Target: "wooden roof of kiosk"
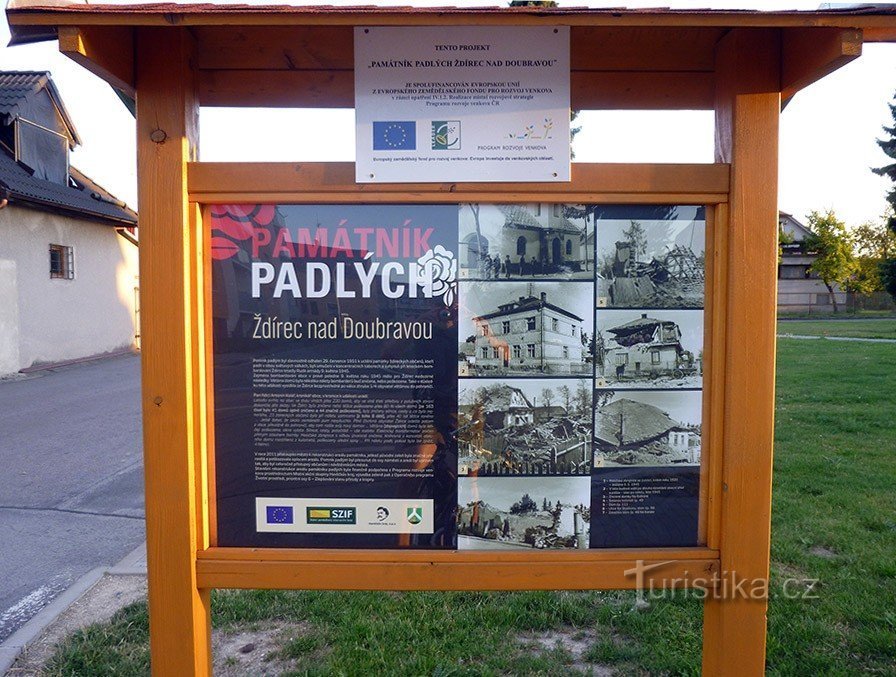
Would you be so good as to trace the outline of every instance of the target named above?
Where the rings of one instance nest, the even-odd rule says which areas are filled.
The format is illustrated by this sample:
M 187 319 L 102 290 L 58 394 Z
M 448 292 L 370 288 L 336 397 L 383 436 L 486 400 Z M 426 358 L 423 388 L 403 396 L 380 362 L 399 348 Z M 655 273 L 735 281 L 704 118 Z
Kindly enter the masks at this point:
M 263 6 L 165 3 L 141 5 L 89 4 L 64 0 L 10 0 L 7 11 L 14 45 L 59 37 L 61 50 L 132 97 L 134 89 L 133 36 L 136 27 L 189 26 L 195 40 L 200 105 L 218 106 L 353 107 L 353 25 L 571 25 L 571 77 L 572 107 L 582 109 L 713 109 L 715 47 L 731 29 L 762 30 L 781 47 L 780 86 L 784 102 L 802 88 L 860 55 L 863 42 L 896 41 L 896 5 L 862 5 L 857 8 L 807 12 L 793 11 L 776 12 L 605 8 L 424 8 L 402 7 Z
M 151 653 L 154 676 L 208 675 L 211 671 L 209 595 L 211 588 L 400 589 L 621 589 L 675 583 L 712 589 L 704 601 L 703 674 L 712 675 L 764 675 L 767 600 L 733 593 L 725 584 L 768 582 L 775 373 L 778 124 L 781 106 L 804 87 L 859 56 L 864 42 L 896 42 L 896 8 L 881 5 L 813 12 L 694 11 L 563 8 L 418 8 L 174 5 L 100 5 L 52 0 L 12 0 L 7 10 L 14 44 L 59 38 L 60 50 L 136 101 L 141 241 L 142 388 Z M 203 230 L 196 203 L 228 202 L 529 202 L 703 204 L 707 209 L 706 282 L 700 506 L 697 547 L 567 551 L 408 551 L 217 548 L 212 455 L 214 430 L 209 421 L 208 349 Z M 353 103 L 353 26 L 566 25 L 571 27 L 571 106 L 580 109 L 714 109 L 716 163 L 697 165 L 620 164 L 574 165 L 570 183 L 356 184 L 350 163 L 196 163 L 198 106 L 352 107 Z

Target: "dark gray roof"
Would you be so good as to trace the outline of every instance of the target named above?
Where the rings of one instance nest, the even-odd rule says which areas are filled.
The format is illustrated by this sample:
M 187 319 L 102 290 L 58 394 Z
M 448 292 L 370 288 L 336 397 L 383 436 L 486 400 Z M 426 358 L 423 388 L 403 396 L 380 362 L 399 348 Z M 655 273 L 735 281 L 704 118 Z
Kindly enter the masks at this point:
M 472 318 L 474 321 L 481 320 L 486 320 L 529 311 L 536 311 L 544 308 L 553 310 L 570 318 L 582 322 L 582 318 L 554 304 L 544 301 L 539 298 L 538 297 L 521 297 L 518 301 L 514 301 L 508 304 L 502 304 L 501 309 Z
M 19 114 L 22 106 L 28 98 L 46 88 L 54 104 L 65 123 L 71 135 L 74 145 L 81 145 L 81 140 L 73 123 L 65 107 L 49 72 L 45 71 L 0 71 L 0 112 L 6 119 L 7 124 Z
M 517 205 L 496 205 L 505 218 L 505 227 L 514 225 L 543 230 L 561 231 L 571 233 L 579 234 L 581 231 L 572 224 L 569 220 L 564 217 L 552 217 L 553 226 L 546 226 L 539 222 L 527 208 Z
M 9 192 L 10 203 L 21 202 L 33 207 L 67 213 L 72 215 L 97 219 L 123 226 L 132 227 L 137 225 L 137 214 L 126 205 L 76 169 L 70 167 L 70 174 L 73 181 L 79 187 L 70 187 L 47 180 L 35 178 L 29 170 L 15 161 L 11 153 L 4 146 L 0 145 L 0 188 Z

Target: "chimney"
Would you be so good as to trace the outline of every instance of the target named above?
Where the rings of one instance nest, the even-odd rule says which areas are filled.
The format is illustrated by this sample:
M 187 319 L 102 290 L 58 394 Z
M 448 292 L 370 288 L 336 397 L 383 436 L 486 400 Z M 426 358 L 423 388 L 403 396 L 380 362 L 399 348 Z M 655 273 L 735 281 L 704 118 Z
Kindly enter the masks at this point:
M 546 292 L 541 292 L 540 297 L 541 297 L 541 301 L 542 303 L 546 303 L 546 296 L 547 296 Z
M 642 313 L 641 318 L 643 319 L 647 319 L 647 315 L 646 313 Z

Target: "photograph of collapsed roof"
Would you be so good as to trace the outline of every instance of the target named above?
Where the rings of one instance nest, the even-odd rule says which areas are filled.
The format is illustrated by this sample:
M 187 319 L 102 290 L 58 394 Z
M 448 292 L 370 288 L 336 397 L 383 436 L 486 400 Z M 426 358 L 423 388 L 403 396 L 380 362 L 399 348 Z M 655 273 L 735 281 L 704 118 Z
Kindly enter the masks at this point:
M 590 524 L 591 478 L 587 477 L 550 477 L 528 478 L 493 477 L 463 477 L 458 479 L 458 508 L 457 512 L 458 550 L 490 549 L 584 549 L 589 547 Z
M 481 377 L 515 375 L 550 374 L 560 376 L 591 375 L 594 344 L 593 325 L 593 283 L 580 281 L 548 282 L 462 281 L 459 285 L 459 375 Z
M 461 380 L 459 394 L 459 429 L 458 434 L 459 456 L 458 475 L 588 475 L 592 461 L 592 390 L 590 380 L 538 379 L 520 379 L 508 381 L 483 380 Z
M 597 222 L 597 263 L 598 283 L 596 305 L 600 308 L 702 308 L 704 304 L 705 262 L 705 219 L 703 207 L 607 207 L 599 214 Z
M 464 279 L 594 279 L 594 206 L 551 203 L 539 203 L 504 205 L 474 204 L 459 205 L 459 278 Z
M 595 446 L 594 467 L 633 466 L 700 465 L 701 455 L 702 392 L 698 391 L 671 391 L 629 392 L 597 391 L 594 423 Z
M 702 383 L 703 339 L 703 312 L 699 310 L 673 310 L 636 312 L 620 310 L 598 310 L 597 318 L 595 357 L 597 368 L 596 386 L 600 387 L 661 388 L 700 388 Z

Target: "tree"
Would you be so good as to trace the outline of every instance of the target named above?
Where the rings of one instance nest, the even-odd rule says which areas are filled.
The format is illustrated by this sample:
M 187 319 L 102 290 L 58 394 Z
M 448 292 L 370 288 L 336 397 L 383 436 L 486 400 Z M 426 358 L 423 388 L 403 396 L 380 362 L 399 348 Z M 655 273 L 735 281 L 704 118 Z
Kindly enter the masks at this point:
M 558 388 L 558 392 L 562 402 L 567 414 L 571 413 L 570 412 L 570 408 L 572 399 L 572 391 L 567 385 L 563 385 Z
M 850 290 L 866 293 L 884 290 L 881 266 L 887 261 L 896 257 L 896 232 L 891 231 L 887 225 L 890 218 L 890 209 L 877 223 L 870 221 L 862 224 L 853 230 L 852 234 L 856 256 L 856 270 L 849 286 Z
M 537 512 L 538 507 L 534 500 L 526 493 L 521 498 L 521 500 L 510 506 L 510 514 L 524 514 L 530 512 Z
M 880 263 L 878 269 L 879 274 L 882 286 L 896 301 L 896 258 L 890 258 Z
M 828 289 L 835 314 L 839 310 L 833 287 L 836 283 L 846 288 L 855 273 L 856 267 L 851 238 L 845 224 L 837 218 L 833 211 L 829 209 L 824 215 L 814 210 L 808 215 L 808 225 L 813 234 L 806 239 L 807 249 L 816 253 L 817 257 L 810 266 L 811 270 L 816 273 Z
M 555 397 L 553 390 L 549 388 L 544 388 L 541 392 L 541 396 L 544 406 L 548 409 L 550 409 Z
M 646 254 L 647 246 L 647 239 L 645 231 L 642 225 L 637 221 L 631 220 L 629 229 L 623 231 L 623 237 L 632 244 L 636 260 L 639 255 Z
M 871 169 L 876 175 L 888 177 L 894 184 L 893 188 L 887 193 L 887 200 L 890 206 L 891 210 L 887 219 L 887 226 L 892 232 L 896 233 L 896 98 L 894 98 L 894 103 L 889 104 L 890 111 L 894 122 L 892 127 L 883 126 L 883 130 L 886 134 L 885 138 L 877 140 L 877 143 L 887 157 L 895 161 L 882 167 Z
M 590 417 L 592 404 L 591 389 L 585 385 L 585 380 L 579 380 L 575 395 L 575 405 L 577 414 L 582 417 Z
M 896 233 L 896 97 L 893 103 L 889 104 L 890 111 L 894 124 L 890 127 L 884 126 L 885 138 L 876 140 L 879 146 L 886 156 L 895 161 L 882 167 L 871 169 L 875 174 L 887 177 L 895 183 L 887 195 L 887 200 L 890 206 L 889 213 L 886 218 L 887 226 L 892 233 Z M 879 262 L 877 271 L 880 278 L 882 287 L 896 300 L 896 255 L 891 251 Z
M 782 259 L 785 246 L 788 245 L 793 244 L 794 238 L 792 234 L 784 230 L 783 227 L 779 226 L 778 249 L 778 263 L 780 264 Z

